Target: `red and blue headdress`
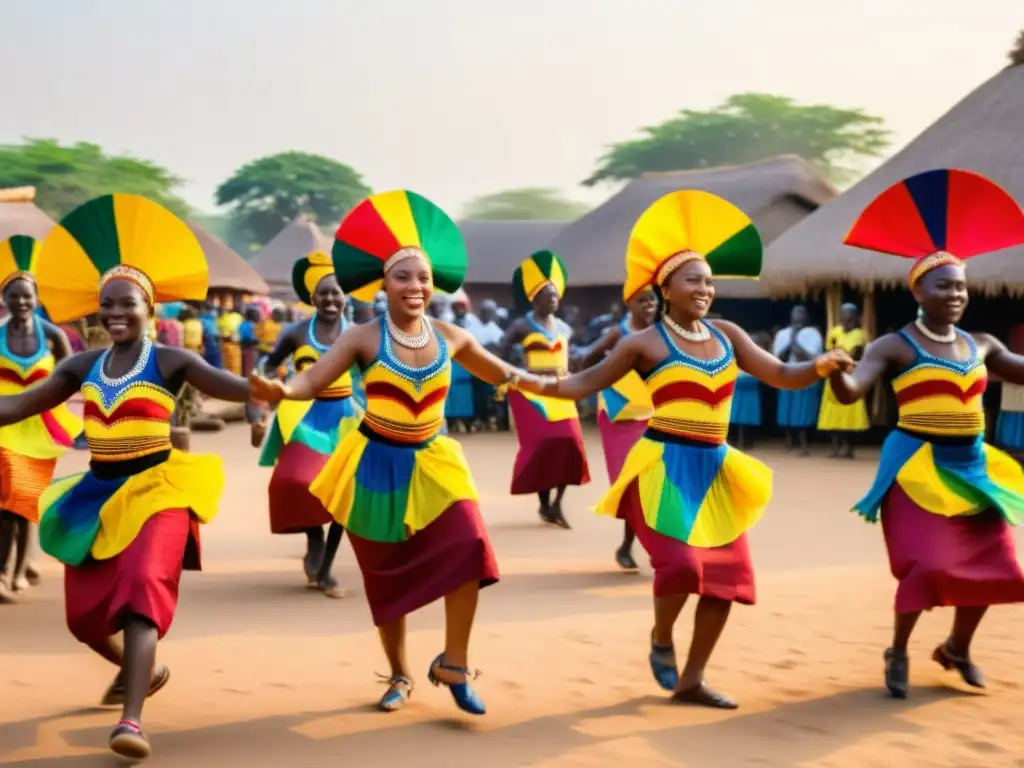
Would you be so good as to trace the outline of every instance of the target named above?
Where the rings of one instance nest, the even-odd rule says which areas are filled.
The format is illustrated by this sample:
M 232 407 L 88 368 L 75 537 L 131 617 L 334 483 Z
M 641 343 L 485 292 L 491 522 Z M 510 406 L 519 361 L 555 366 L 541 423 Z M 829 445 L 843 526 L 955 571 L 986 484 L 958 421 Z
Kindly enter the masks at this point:
M 909 274 L 909 284 L 912 289 L 926 273 L 941 266 L 950 265 L 964 266 L 965 261 L 978 255 L 1024 244 L 1024 211 L 1008 192 L 983 176 L 969 171 L 953 169 L 938 169 L 917 174 L 893 185 L 876 197 L 859 216 L 844 240 L 845 244 L 915 260 Z

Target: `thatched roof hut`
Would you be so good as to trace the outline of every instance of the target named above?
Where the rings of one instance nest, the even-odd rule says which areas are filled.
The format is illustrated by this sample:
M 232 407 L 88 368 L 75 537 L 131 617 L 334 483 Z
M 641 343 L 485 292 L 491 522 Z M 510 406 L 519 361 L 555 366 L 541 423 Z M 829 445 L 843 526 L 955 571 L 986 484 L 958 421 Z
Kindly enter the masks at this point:
M 21 187 L 17 188 L 0 189 L 0 241 L 15 235 L 27 235 L 39 239 L 44 238 L 55 225 L 54 221 L 34 204 L 36 193 L 35 187 Z
M 301 214 L 290 223 L 277 235 L 252 256 L 249 263 L 268 285 L 272 296 L 283 298 L 296 298 L 291 285 L 292 268 L 296 260 L 314 251 L 330 253 L 333 245 L 333 239 L 322 232 L 313 220 Z
M 188 222 L 189 227 L 201 245 L 208 263 L 210 280 L 210 291 L 224 290 L 264 296 L 269 293 L 269 287 L 252 266 L 218 237 L 196 222 Z
M 848 190 L 787 231 L 769 246 L 764 281 L 772 293 L 794 295 L 842 282 L 863 290 L 905 283 L 909 265 L 906 260 L 844 246 L 842 242 L 856 217 L 877 194 L 901 179 L 919 172 L 945 167 L 975 171 L 999 183 L 1019 200 L 1024 202 L 1024 155 L 1021 150 L 1024 133 L 1024 64 L 1011 65 L 973 91 L 886 163 Z M 972 259 L 967 275 L 973 289 L 993 296 L 1005 290 L 1012 294 L 1024 294 L 1024 246 L 994 254 L 988 254 Z
M 797 156 L 780 156 L 753 163 L 699 170 L 646 174 L 632 181 L 606 202 L 565 228 L 549 247 L 565 260 L 572 287 L 622 284 L 624 277 L 624 257 L 631 228 L 645 209 L 665 194 L 683 189 L 699 189 L 719 195 L 741 208 L 756 224 L 766 244 L 770 243 L 837 194 L 836 189 L 808 163 Z M 722 279 L 716 282 L 717 294 L 724 298 L 760 298 L 767 295 L 763 281 Z M 768 273 L 774 265 L 766 260 L 764 274 Z
M 491 284 L 505 285 L 510 284 L 515 270 L 526 257 L 535 252 L 549 247 L 554 239 L 566 226 L 566 222 L 536 221 L 476 221 L 468 220 L 458 224 L 466 244 L 469 262 L 465 283 L 470 285 Z

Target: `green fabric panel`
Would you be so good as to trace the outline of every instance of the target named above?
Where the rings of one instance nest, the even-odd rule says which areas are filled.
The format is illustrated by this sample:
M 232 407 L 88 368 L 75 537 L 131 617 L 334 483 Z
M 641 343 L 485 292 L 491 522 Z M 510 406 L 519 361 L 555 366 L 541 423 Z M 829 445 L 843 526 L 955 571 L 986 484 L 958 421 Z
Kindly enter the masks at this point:
M 720 277 L 756 277 L 760 275 L 763 258 L 763 246 L 759 233 L 754 225 L 750 224 L 728 239 L 706 256 L 713 274 Z
M 332 250 L 332 258 L 337 279 L 342 290 L 347 294 L 364 287 L 382 277 L 383 262 L 372 255 L 339 240 L 335 240 Z
M 36 242 L 34 238 L 23 235 L 13 235 L 9 240 L 11 250 L 18 270 L 23 271 L 29 271 L 31 266 L 31 261 Z
M 61 226 L 69 232 L 84 250 L 101 276 L 108 270 L 120 264 L 121 258 L 114 208 L 114 195 L 106 195 L 94 199 L 78 207 L 65 216 L 60 222 Z
M 404 519 L 407 507 L 409 490 L 407 486 L 388 493 L 381 493 L 368 490 L 357 483 L 351 512 L 346 527 L 355 535 L 375 542 L 398 543 L 407 539 Z
M 465 243 L 457 226 L 441 209 L 421 196 L 411 192 L 406 192 L 413 220 L 416 225 L 421 244 L 431 262 L 434 284 L 443 291 L 453 294 L 460 288 L 465 278 L 468 263 Z

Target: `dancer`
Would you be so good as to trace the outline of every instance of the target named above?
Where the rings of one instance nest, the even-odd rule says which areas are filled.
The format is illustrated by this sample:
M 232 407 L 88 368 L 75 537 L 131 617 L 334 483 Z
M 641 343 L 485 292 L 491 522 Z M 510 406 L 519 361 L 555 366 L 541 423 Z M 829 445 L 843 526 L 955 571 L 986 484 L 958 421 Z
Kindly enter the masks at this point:
M 887 189 L 864 210 L 845 239 L 846 244 L 913 259 L 908 285 L 920 308 L 920 318 L 870 344 L 853 375 L 835 373 L 829 378 L 838 402 L 848 404 L 864 396 L 879 379 L 890 379 L 899 407 L 899 421 L 884 443 L 874 484 L 854 508 L 865 520 L 876 522 L 880 513 L 892 574 L 897 580 L 893 643 L 885 653 L 885 685 L 894 697 L 905 698 L 909 692 L 908 642 L 921 612 L 940 606 L 956 607 L 951 635 L 935 649 L 932 658 L 945 669 L 956 669 L 968 686 L 985 687 L 983 675 L 970 657 L 971 641 L 989 605 L 1024 601 L 1024 575 L 1018 563 L 1010 527 L 1024 516 L 1024 470 L 1004 452 L 984 443 L 985 421 L 982 400 L 989 370 L 1009 384 L 1024 384 L 1024 357 L 1012 353 L 990 334 L 969 334 L 956 327 L 969 301 L 964 261 L 976 255 L 1024 243 L 1024 212 L 1006 192 L 983 177 L 967 171 L 941 169 L 912 176 Z
M 497 566 L 479 510 L 479 497 L 460 445 L 442 433 L 445 400 L 451 381 L 451 358 L 457 359 L 470 373 L 492 383 L 540 388 L 539 381 L 485 352 L 467 332 L 443 321 L 431 321 L 424 315 L 435 287 L 450 293 L 459 288 L 466 271 L 466 250 L 456 225 L 429 201 L 409 191 L 395 191 L 375 195 L 359 204 L 340 224 L 332 254 L 340 286 L 357 299 L 367 300 L 382 286 L 387 298 L 386 313 L 379 320 L 347 329 L 319 361 L 286 383 L 254 377 L 254 390 L 262 400 L 309 400 L 357 362 L 363 371 L 368 403 L 362 424 L 342 440 L 310 490 L 347 529 L 363 577 L 367 596 L 391 670 L 387 689 L 378 705 L 389 712 L 405 705 L 414 687 L 405 658 L 405 615 L 440 598 L 445 599 L 446 635 L 444 651 L 432 662 L 427 676 L 434 685 L 448 685 L 457 705 L 466 712 L 484 715 L 485 705 L 469 683 L 468 646 L 480 588 L 498 581 Z
M 660 322 L 619 342 L 601 364 L 566 378 L 544 381 L 547 396 L 580 399 L 611 385 L 633 369 L 643 377 L 656 409 L 644 434 L 630 452 L 616 482 L 597 507 L 600 513 L 628 519 L 654 566 L 654 623 L 649 660 L 655 679 L 677 701 L 730 709 L 738 705 L 704 683 L 704 670 L 729 616 L 732 601 L 752 605 L 755 600 L 754 572 L 745 532 L 759 519 L 770 498 L 773 474 L 764 464 L 725 444 L 737 367 L 778 389 L 804 389 L 840 365 L 853 365 L 844 351 L 836 349 L 807 362 L 785 364 L 756 345 L 742 329 L 729 321 L 704 321 L 715 295 L 713 275 L 753 278 L 761 272 L 762 246 L 757 230 L 746 215 L 723 199 L 703 191 L 682 191 L 669 194 L 650 206 L 635 225 L 628 244 L 626 292 L 651 282 L 660 288 L 667 308 Z M 689 656 L 681 674 L 677 669 L 672 630 L 689 594 L 700 594 Z
M 539 515 L 544 522 L 570 529 L 562 509 L 562 501 L 567 485 L 585 485 L 590 479 L 576 403 L 538 396 L 522 391 L 508 392 L 508 400 L 519 444 L 511 485 L 512 495 L 537 494 L 540 502 Z M 528 313 L 509 327 L 503 341 L 503 357 L 510 360 L 514 346 L 522 345 L 526 369 L 535 374 L 565 375 L 568 371 L 571 328 L 554 316 L 566 287 L 566 271 L 561 259 L 551 251 L 540 251 L 525 260 L 514 274 L 513 289 L 517 305 L 523 308 L 532 307 Z
M 652 401 L 643 381 L 635 371 L 630 371 L 623 379 L 600 393 L 598 404 L 598 422 L 610 484 L 615 482 L 630 450 L 646 429 L 647 421 L 654 412 Z M 623 319 L 604 334 L 584 359 L 582 366 L 588 368 L 602 361 L 618 342 L 630 334 L 647 329 L 656 319 L 659 302 L 654 289 L 646 284 L 631 296 L 623 295 L 627 313 Z M 632 555 L 632 547 L 635 536 L 628 520 L 623 522 L 624 530 L 623 540 L 615 555 L 616 562 L 623 570 L 637 570 L 637 565 Z
M 74 637 L 120 669 L 102 703 L 122 706 L 122 718 L 111 735 L 110 747 L 116 754 L 133 759 L 147 758 L 151 749 L 141 729 L 142 702 L 168 682 L 168 668 L 155 666 L 156 643 L 168 630 L 174 617 L 182 568 L 199 569 L 199 523 L 209 522 L 216 514 L 224 480 L 219 456 L 185 454 L 171 448 L 170 433 L 176 394 L 185 383 L 219 400 L 246 401 L 248 382 L 213 368 L 192 352 L 153 344 L 145 333 L 155 302 L 205 298 L 209 274 L 202 249 L 185 223 L 157 204 L 137 196 L 117 194 L 97 198 L 70 212 L 45 239 L 35 266 L 40 298 L 56 323 L 96 313 L 113 342 L 109 348 L 78 353 L 63 360 L 48 377 L 21 393 L 0 398 L 0 426 L 20 422 L 55 408 L 81 389 L 84 400 L 84 430 L 91 454 L 90 470 L 55 481 L 40 498 L 40 548 L 65 564 L 65 597 L 67 624 Z M 113 637 L 123 631 L 123 644 Z
M 19 422 L 0 427 L 0 604 L 16 602 L 16 593 L 26 590 L 30 584 L 27 561 L 32 525 L 38 523 L 38 500 L 52 478 L 58 457 L 71 447 L 82 430 L 82 421 L 62 404 L 55 408 Z M 0 328 L 0 396 L 16 395 L 51 374 L 56 363 L 72 354 L 64 331 L 37 315 L 38 299 L 34 271 L 39 245 L 32 237 L 17 235 L 0 243 L 0 294 L 10 317 Z
M 830 384 L 826 381 L 817 426 L 819 432 L 831 432 L 833 449 L 831 458 L 855 459 L 854 435 L 869 429 L 867 409 L 863 399 L 844 406 L 836 398 Z M 840 324 L 830 330 L 825 349 L 842 348 L 857 362 L 861 359 L 867 340 L 866 335 L 861 327 L 858 308 L 852 303 L 842 304 L 840 312 Z
M 303 401 L 288 400 L 279 403 L 259 460 L 260 466 L 275 467 L 268 488 L 271 532 L 275 534 L 305 533 L 307 542 L 303 564 L 308 586 L 320 589 L 327 597 L 338 598 L 344 595 L 332 573 L 333 562 L 344 531 L 309 488 L 341 440 L 360 422 L 361 410 L 352 398 L 353 376 L 347 368 L 337 379 L 313 398 Z M 315 307 L 314 316 L 287 327 L 274 349 L 262 362 L 263 375 L 274 375 L 290 357 L 297 372 L 305 370 L 327 352 L 346 326 L 343 315 L 345 296 L 338 284 L 331 257 L 324 253 L 314 252 L 296 262 L 292 274 L 293 288 L 301 301 Z M 262 428 L 255 425 L 254 441 L 258 441 Z M 329 524 L 326 548 L 323 527 Z

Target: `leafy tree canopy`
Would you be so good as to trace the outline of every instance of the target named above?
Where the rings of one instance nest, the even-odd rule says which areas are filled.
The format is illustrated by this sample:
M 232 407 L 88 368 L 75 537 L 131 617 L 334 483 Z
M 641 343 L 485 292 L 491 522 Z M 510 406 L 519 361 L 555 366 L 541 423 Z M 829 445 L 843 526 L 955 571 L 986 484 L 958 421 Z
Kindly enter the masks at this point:
M 585 204 L 566 198 L 555 189 L 530 187 L 508 190 L 475 198 L 465 207 L 464 218 L 472 220 L 540 220 L 571 221 L 586 213 L 589 208 Z

